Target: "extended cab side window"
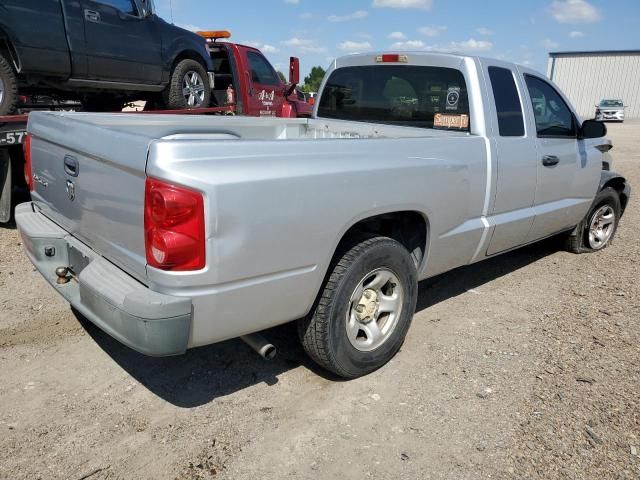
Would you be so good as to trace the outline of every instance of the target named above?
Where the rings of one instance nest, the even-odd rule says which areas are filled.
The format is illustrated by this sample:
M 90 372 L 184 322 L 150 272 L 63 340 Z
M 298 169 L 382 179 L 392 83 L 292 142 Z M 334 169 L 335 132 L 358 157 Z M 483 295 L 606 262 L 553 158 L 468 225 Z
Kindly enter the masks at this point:
M 537 77 L 526 75 L 525 77 L 534 112 L 535 119 L 538 137 L 560 137 L 575 138 L 577 135 L 576 123 L 573 114 L 562 98 L 554 88 L 547 82 Z
M 488 69 L 495 101 L 498 120 L 499 132 L 501 137 L 519 137 L 524 136 L 525 131 L 524 127 L 523 112 L 513 73 L 510 69 L 495 67 L 489 67 Z
M 132 0 L 100 0 L 95 2 L 108 5 L 124 13 L 129 15 L 138 16 L 138 11 L 134 1 Z
M 262 85 L 280 85 L 281 81 L 272 67 L 262 55 L 254 52 L 248 52 L 247 56 L 253 82 Z

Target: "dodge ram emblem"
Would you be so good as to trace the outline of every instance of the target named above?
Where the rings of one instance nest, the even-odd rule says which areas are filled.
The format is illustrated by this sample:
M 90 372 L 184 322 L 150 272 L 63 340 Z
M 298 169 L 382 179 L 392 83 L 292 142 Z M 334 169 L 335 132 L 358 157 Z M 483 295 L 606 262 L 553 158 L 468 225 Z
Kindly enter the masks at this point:
M 75 184 L 70 180 L 67 180 L 66 185 L 66 191 L 68 196 L 71 201 L 74 201 L 76 196 Z

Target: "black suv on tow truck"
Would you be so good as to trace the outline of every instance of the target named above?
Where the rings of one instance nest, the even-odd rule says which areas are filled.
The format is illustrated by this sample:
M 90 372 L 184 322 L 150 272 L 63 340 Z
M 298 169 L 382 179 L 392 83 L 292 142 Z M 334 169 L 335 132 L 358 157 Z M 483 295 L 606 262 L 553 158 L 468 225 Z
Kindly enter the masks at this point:
M 146 100 L 173 109 L 209 106 L 212 85 L 212 63 L 205 39 L 192 32 L 167 23 L 156 15 L 152 0 L 0 0 L 0 115 L 8 115 L 15 111 L 19 95 L 54 95 L 81 101 L 87 110 L 98 111 L 120 110 L 127 101 Z

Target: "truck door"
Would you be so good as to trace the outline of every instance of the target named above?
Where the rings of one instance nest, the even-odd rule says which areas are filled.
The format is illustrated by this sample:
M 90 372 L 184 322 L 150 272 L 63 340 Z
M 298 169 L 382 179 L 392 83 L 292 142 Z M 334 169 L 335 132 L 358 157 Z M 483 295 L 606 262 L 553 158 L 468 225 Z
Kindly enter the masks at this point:
M 246 80 L 249 88 L 248 115 L 257 116 L 279 116 L 284 102 L 283 94 L 284 86 L 274 69 L 264 56 L 257 51 L 247 50 L 246 57 L 248 68 L 246 74 L 248 78 Z
M 534 204 L 537 172 L 536 151 L 536 131 L 525 127 L 523 108 L 525 97 L 525 87 L 520 80 L 520 76 L 510 69 L 497 66 L 489 66 L 486 71 L 490 87 L 488 95 L 494 99 L 489 103 L 494 126 L 493 149 L 497 158 L 497 188 L 493 216 L 495 227 L 487 253 L 489 255 L 501 252 L 525 243 L 534 219 Z
M 135 83 L 159 84 L 162 80 L 161 36 L 153 15 L 144 17 L 138 3 L 134 0 L 83 0 L 88 64 L 88 79 Z
M 540 77 L 526 74 L 525 79 L 537 136 L 537 183 L 535 197 L 536 216 L 528 240 L 533 241 L 573 227 L 579 222 L 589 208 L 598 186 L 601 168 L 601 154 L 596 151 L 587 151 L 584 140 L 578 140 L 578 123 L 576 117 L 564 99 L 552 85 Z
M 0 31 L 3 38 L 0 42 L 3 52 L 6 47 L 4 40 L 5 31 L 13 42 L 21 62 L 23 71 L 31 73 L 40 73 L 44 76 L 67 77 L 71 76 L 71 68 L 69 54 L 69 42 L 79 36 L 83 38 L 84 33 L 82 24 L 78 27 L 76 20 L 76 13 L 66 1 L 64 6 L 68 10 L 67 15 L 63 14 L 60 1 L 26 0 L 0 0 Z M 81 51 L 84 45 L 80 44 L 72 46 Z

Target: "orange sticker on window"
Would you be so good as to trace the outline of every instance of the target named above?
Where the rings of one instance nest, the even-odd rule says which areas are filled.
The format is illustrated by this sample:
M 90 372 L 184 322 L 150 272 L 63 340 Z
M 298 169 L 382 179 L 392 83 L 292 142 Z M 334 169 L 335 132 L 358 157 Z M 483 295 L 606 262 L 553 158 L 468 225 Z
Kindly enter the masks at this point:
M 465 114 L 458 115 L 437 113 L 434 117 L 434 128 L 462 129 L 468 129 L 469 125 L 469 116 Z

